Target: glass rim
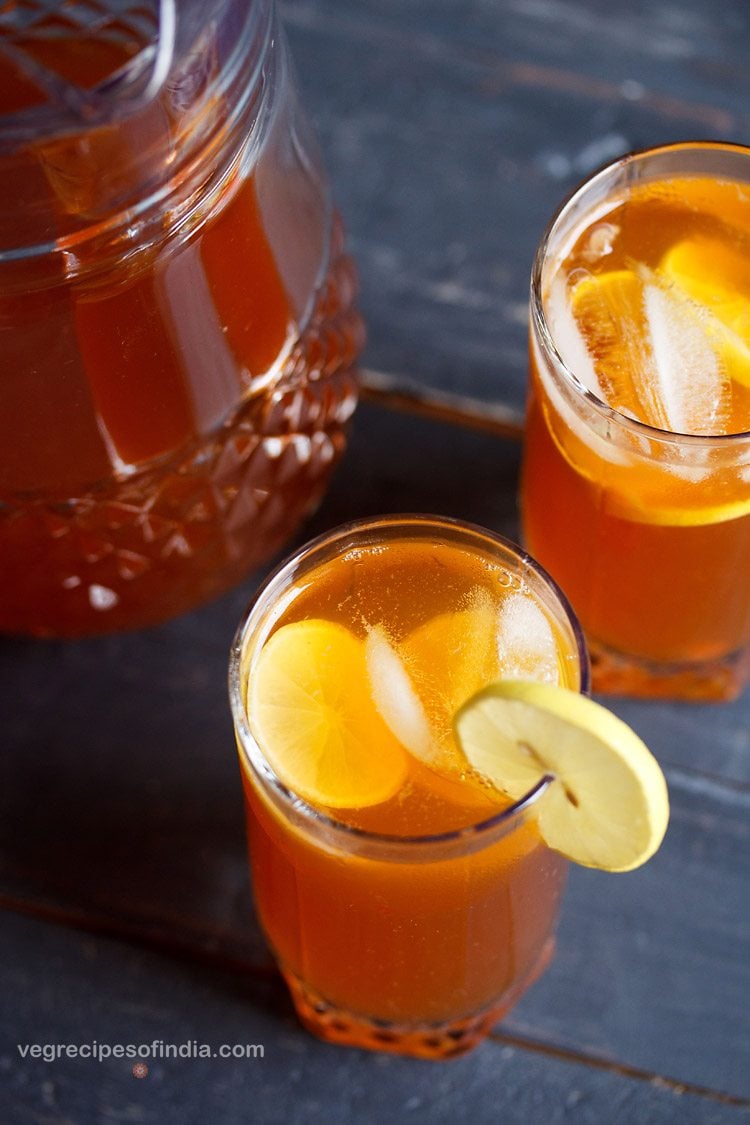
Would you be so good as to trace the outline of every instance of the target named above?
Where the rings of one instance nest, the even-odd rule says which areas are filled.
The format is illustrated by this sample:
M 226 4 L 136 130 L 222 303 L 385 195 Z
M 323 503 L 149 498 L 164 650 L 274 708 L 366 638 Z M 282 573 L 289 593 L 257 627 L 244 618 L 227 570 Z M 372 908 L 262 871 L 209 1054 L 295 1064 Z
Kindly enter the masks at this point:
M 50 141 L 66 136 L 70 130 L 92 130 L 103 125 L 115 125 L 140 112 L 162 93 L 170 79 L 172 69 L 181 65 L 189 56 L 201 34 L 200 29 L 192 28 L 190 39 L 181 41 L 179 35 L 187 13 L 181 13 L 179 0 L 155 0 L 150 39 L 145 29 L 139 28 L 143 40 L 134 52 L 87 88 L 81 89 L 21 52 L 12 54 L 23 72 L 41 84 L 50 100 L 0 114 L 0 153 L 7 153 L 31 139 Z M 268 0 L 253 0 L 246 10 L 246 24 L 240 28 L 237 38 L 242 40 L 258 30 L 263 20 L 270 21 L 271 9 Z M 78 29 L 81 34 L 98 36 L 105 43 L 118 32 L 108 25 L 92 26 L 82 23 Z M 214 8 L 207 13 L 214 21 L 226 19 L 234 0 L 214 0 Z M 47 32 L 39 38 L 54 42 L 57 34 Z M 211 83 L 218 90 L 225 79 L 221 76 Z M 131 27 L 126 20 L 123 26 L 130 31 Z M 200 0 L 193 0 L 194 10 Z
M 501 810 L 463 827 L 438 833 L 407 835 L 375 832 L 348 824 L 316 808 L 283 783 L 271 767 L 250 728 L 242 691 L 242 663 L 246 642 L 254 627 L 262 623 L 266 600 L 281 593 L 299 565 L 356 535 L 388 529 L 404 529 L 404 538 L 408 538 L 408 529 L 446 529 L 455 536 L 463 534 L 485 540 L 511 555 L 520 566 L 528 568 L 547 588 L 559 607 L 571 631 L 580 679 L 578 693 L 588 694 L 590 690 L 590 668 L 583 630 L 567 597 L 546 570 L 518 544 L 479 525 L 451 517 L 412 513 L 404 513 L 361 518 L 341 524 L 306 542 L 277 565 L 259 586 L 244 612 L 230 647 L 228 682 L 230 704 L 238 746 L 248 768 L 283 807 L 304 821 L 346 841 L 400 849 L 418 847 L 437 848 L 441 845 L 478 840 L 498 829 L 498 840 L 519 824 L 553 782 L 554 776 L 546 773 L 526 793 Z
M 165 39 L 159 39 L 159 27 L 153 28 L 151 41 L 90 88 L 76 93 L 75 86 L 60 76 L 45 88 L 52 100 L 0 115 L 0 175 L 13 174 L 18 160 L 25 161 L 30 138 L 35 144 L 82 143 L 103 128 L 113 129 L 120 145 L 142 115 L 154 112 L 161 97 L 174 97 L 183 83 L 187 100 L 169 131 L 154 134 L 148 144 L 123 148 L 123 189 L 116 184 L 90 214 L 71 210 L 49 235 L 48 199 L 33 191 L 23 205 L 34 222 L 19 234 L 14 225 L 16 203 L 0 210 L 0 267 L 14 270 L 32 262 L 40 271 L 35 287 L 58 282 L 57 272 L 46 273 L 58 258 L 64 265 L 63 276 L 74 281 L 104 268 L 119 237 L 131 239 L 133 229 L 139 231 L 137 243 L 162 240 L 189 227 L 196 208 L 184 201 L 203 184 L 202 212 L 212 214 L 225 188 L 226 173 L 240 153 L 251 154 L 253 162 L 273 120 L 268 101 L 279 96 L 274 87 L 287 66 L 283 46 L 277 50 L 278 16 L 272 0 L 213 0 L 211 10 L 201 9 L 201 0 L 157 0 L 166 15 Z M 218 71 L 206 71 L 205 88 L 189 88 L 190 69 L 223 49 L 224 39 L 228 43 Z M 128 93 L 130 80 L 136 84 L 153 60 L 153 80 Z M 271 57 L 279 71 L 272 82 L 263 79 Z
M 633 434 L 669 445 L 703 448 L 707 446 L 729 448 L 750 443 L 750 430 L 719 434 L 687 434 L 663 429 L 635 419 L 610 406 L 587 387 L 564 360 L 557 346 L 544 309 L 542 286 L 543 267 L 553 238 L 560 223 L 575 204 L 580 201 L 589 190 L 623 167 L 650 158 L 683 150 L 693 152 L 708 150 L 750 159 L 750 147 L 736 142 L 709 140 L 681 141 L 631 150 L 599 167 L 577 183 L 558 204 L 544 230 L 533 260 L 530 287 L 530 299 L 532 326 L 538 334 L 544 349 L 569 387 L 601 416 Z

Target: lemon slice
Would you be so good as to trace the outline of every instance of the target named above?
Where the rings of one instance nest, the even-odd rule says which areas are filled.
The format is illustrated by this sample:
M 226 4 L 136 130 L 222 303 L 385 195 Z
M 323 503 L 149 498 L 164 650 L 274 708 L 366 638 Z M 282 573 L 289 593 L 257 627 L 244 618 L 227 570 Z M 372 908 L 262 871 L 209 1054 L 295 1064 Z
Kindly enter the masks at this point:
M 268 761 L 284 785 L 310 803 L 335 808 L 361 808 L 387 801 L 402 787 L 408 768 L 407 754 L 377 712 L 369 690 L 363 643 L 343 626 L 326 620 L 310 619 L 285 625 L 273 634 L 261 651 L 249 681 L 247 704 L 249 722 Z
M 641 264 L 633 269 L 586 276 L 575 284 L 571 296 L 572 310 L 587 346 L 607 403 L 621 412 L 656 427 L 678 433 L 717 434 L 745 428 L 742 417 L 734 419 L 730 373 L 743 380 L 750 353 L 743 360 L 744 342 L 678 282 L 677 276 L 666 273 L 667 258 L 661 270 L 653 271 Z M 750 386 L 750 365 L 746 374 Z
M 571 308 L 592 359 L 606 402 L 615 409 L 633 415 L 642 421 L 668 428 L 663 407 L 653 389 L 651 379 L 653 361 L 646 331 L 642 281 L 633 271 L 623 269 L 596 275 L 587 275 L 576 283 L 571 295 Z
M 538 805 L 538 829 L 548 845 L 579 864 L 611 871 L 627 871 L 641 865 L 657 850 L 665 834 L 669 812 L 667 786 L 659 765 L 639 737 L 622 721 L 599 704 L 568 689 L 547 684 L 502 680 L 477 693 L 458 713 L 455 720 L 456 737 L 470 765 L 495 786 L 516 800 L 525 795 L 546 773 L 554 778 Z
M 400 646 L 401 656 L 417 690 L 438 746 L 454 758 L 452 719 L 457 709 L 481 687 L 495 679 L 499 673 L 496 633 L 497 627 L 496 610 L 489 592 L 480 589 L 473 595 L 469 608 L 436 615 L 410 634 Z
M 707 333 L 716 339 L 725 357 L 730 375 L 744 385 L 750 388 L 750 267 L 747 256 L 718 240 L 706 237 L 696 237 L 676 244 L 665 254 L 660 264 L 661 271 L 705 310 L 704 325 Z
M 645 502 L 637 503 L 635 497 L 614 495 L 608 499 L 608 507 L 612 514 L 631 521 L 667 527 L 702 527 L 732 521 L 750 514 L 750 498 L 743 498 L 709 507 L 669 506 L 656 502 L 649 506 Z

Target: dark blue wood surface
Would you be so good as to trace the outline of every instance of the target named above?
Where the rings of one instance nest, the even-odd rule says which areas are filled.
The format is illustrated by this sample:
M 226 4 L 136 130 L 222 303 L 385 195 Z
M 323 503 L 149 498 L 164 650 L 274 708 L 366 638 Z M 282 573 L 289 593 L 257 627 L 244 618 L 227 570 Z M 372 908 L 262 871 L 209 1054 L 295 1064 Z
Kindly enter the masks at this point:
M 750 143 L 750 12 L 744 0 L 679 0 L 675 3 L 615 0 L 366 0 L 349 5 L 337 0 L 289 0 L 283 7 L 298 69 L 316 119 L 361 267 L 364 306 L 370 331 L 369 364 L 383 370 L 417 377 L 425 383 L 522 405 L 526 372 L 528 275 L 540 234 L 557 204 L 577 182 L 603 163 L 633 148 L 683 139 L 711 138 Z
M 736 1122 L 750 1117 L 750 698 L 722 707 L 616 701 L 613 707 L 645 737 L 667 770 L 674 813 L 664 849 L 645 869 L 619 878 L 577 869 L 571 876 L 554 965 L 486 1044 L 466 1059 L 435 1066 L 319 1045 L 298 1028 L 254 922 L 248 882 L 240 789 L 224 685 L 228 644 L 257 577 L 213 605 L 147 633 L 65 645 L 0 640 L 0 901 L 5 908 L 0 940 L 0 1123 L 358 1121 L 586 1123 Z M 522 407 L 526 369 L 526 292 L 529 263 L 543 226 L 561 195 L 596 164 L 633 146 L 701 135 L 750 142 L 750 12 L 743 0 L 673 4 L 588 0 L 361 0 L 291 0 L 283 9 L 301 81 L 317 124 L 361 268 L 370 368 L 440 390 Z M 518 445 L 497 436 L 364 405 L 333 487 L 303 537 L 355 516 L 394 510 L 442 511 L 515 535 Z M 21 1060 L 17 1043 L 87 1042 L 198 1042 L 264 1045 L 263 1059 L 150 1060 L 147 1078 L 133 1078 L 131 1060 Z

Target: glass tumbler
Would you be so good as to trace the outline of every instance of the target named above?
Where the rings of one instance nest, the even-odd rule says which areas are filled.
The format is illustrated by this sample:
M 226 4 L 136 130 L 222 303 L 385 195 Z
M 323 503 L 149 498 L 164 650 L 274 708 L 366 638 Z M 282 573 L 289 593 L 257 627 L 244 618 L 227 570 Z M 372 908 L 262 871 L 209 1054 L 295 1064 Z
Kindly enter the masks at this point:
M 728 144 L 695 142 L 670 145 L 625 156 L 584 182 L 553 217 L 536 254 L 531 285 L 531 376 L 521 495 L 525 543 L 567 592 L 584 627 L 591 652 L 594 690 L 619 694 L 719 701 L 735 697 L 747 683 L 750 661 L 750 432 L 722 432 L 700 404 L 716 379 L 718 412 L 726 389 L 714 366 L 731 387 L 731 404 L 750 402 L 750 366 L 743 366 L 750 322 L 750 292 L 743 290 L 745 243 L 750 235 L 750 149 Z M 642 285 L 651 309 L 610 368 L 624 384 L 642 385 L 660 410 L 693 420 L 701 429 L 687 433 L 658 427 L 608 405 L 592 377 L 592 357 L 576 334 L 569 289 L 591 279 L 590 269 L 622 293 Z M 719 275 L 732 294 L 735 330 L 711 318 L 710 304 L 721 296 L 714 287 Z M 669 269 L 675 254 L 690 259 L 691 281 L 707 304 L 691 303 Z M 667 384 L 665 370 L 689 370 L 691 382 L 682 391 Z M 601 303 L 612 329 L 617 312 Z M 737 334 L 744 315 L 745 345 Z M 642 255 L 628 254 L 627 239 Z M 727 264 L 741 263 L 734 278 Z
M 554 951 L 554 932 L 569 863 L 540 839 L 535 810 L 550 779 L 545 777 L 523 798 L 503 808 L 464 779 L 451 781 L 407 755 L 407 777 L 394 796 L 350 815 L 308 802 L 281 782 L 256 734 L 247 701 L 263 646 L 290 622 L 319 625 L 321 617 L 347 626 L 364 644 L 363 623 L 386 608 L 390 628 L 411 629 L 425 617 L 438 623 L 435 662 L 442 685 L 450 695 L 450 664 L 460 659 L 442 627 L 448 605 L 466 605 L 465 574 L 498 597 L 520 596 L 534 604 L 528 613 L 554 636 L 562 684 L 585 693 L 588 689 L 588 659 L 578 623 L 557 587 L 525 553 L 491 533 L 451 519 L 403 515 L 352 523 L 310 543 L 271 574 L 239 626 L 230 658 L 230 697 L 245 792 L 249 843 L 256 911 L 304 1026 L 327 1041 L 425 1058 L 445 1058 L 464 1053 L 485 1037 L 547 966 Z M 346 697 L 362 703 L 354 639 L 353 657 L 341 671 Z M 284 710 L 300 705 L 300 690 L 288 680 L 288 703 L 275 704 Z M 526 636 L 516 638 L 522 647 L 535 641 Z M 376 754 L 390 750 L 385 737 Z M 304 692 L 302 707 L 314 697 Z

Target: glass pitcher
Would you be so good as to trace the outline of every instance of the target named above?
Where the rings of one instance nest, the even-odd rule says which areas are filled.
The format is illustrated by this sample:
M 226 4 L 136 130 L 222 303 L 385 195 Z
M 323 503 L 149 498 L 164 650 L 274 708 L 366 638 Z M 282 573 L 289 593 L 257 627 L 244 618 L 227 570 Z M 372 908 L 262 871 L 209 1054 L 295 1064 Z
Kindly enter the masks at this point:
M 357 402 L 353 366 L 362 344 L 362 324 L 353 306 L 356 284 L 314 138 L 296 95 L 272 0 L 163 0 L 155 4 L 91 0 L 26 0 L 0 10 L 0 631 L 65 636 L 139 627 L 159 621 L 221 592 L 276 551 L 319 498 L 345 443 L 346 424 Z

